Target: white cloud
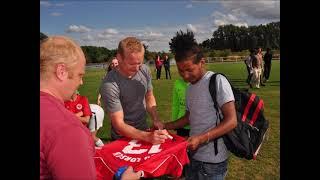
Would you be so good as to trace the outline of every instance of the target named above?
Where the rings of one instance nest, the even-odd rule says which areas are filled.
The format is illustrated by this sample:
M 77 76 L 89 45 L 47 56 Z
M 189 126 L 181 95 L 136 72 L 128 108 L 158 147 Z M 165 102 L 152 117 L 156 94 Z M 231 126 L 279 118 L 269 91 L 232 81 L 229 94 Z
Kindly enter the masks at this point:
M 97 38 L 100 40 L 106 40 L 112 37 L 112 35 L 111 34 L 107 34 L 101 33 L 97 35 Z
M 61 16 L 62 14 L 63 13 L 54 12 L 49 15 L 54 16 Z
M 244 0 L 233 1 L 229 1 L 223 0 L 225 1 L 221 1 L 222 6 L 228 10 L 230 11 L 237 12 L 241 12 L 253 18 L 260 19 L 279 20 L 280 18 L 280 0 L 256 0 L 252 1 Z
M 66 31 L 68 33 L 76 32 L 79 33 L 83 33 L 91 31 L 91 29 L 85 26 L 81 25 L 80 26 L 74 25 L 70 25 Z
M 136 36 L 142 41 L 144 41 L 148 43 L 155 41 L 156 42 L 162 41 L 161 40 L 164 35 L 161 33 L 150 31 L 150 28 L 146 28 L 144 31 L 146 32 L 141 33 L 140 30 L 137 32 L 135 36 Z
M 239 18 L 232 14 L 224 14 L 220 12 L 216 11 L 214 12 L 213 12 L 211 16 L 214 20 L 213 21 L 213 26 L 216 27 L 223 25 L 232 24 L 236 26 L 244 26 L 248 27 L 248 23 L 245 21 Z
M 197 31 L 196 27 L 191 24 L 187 24 L 187 28 L 195 33 L 197 32 Z
M 154 37 L 161 37 L 164 35 L 162 33 L 150 32 L 146 34 L 147 36 Z
M 109 28 L 107 29 L 100 31 L 102 30 L 96 30 L 96 40 L 100 41 L 103 40 L 109 40 L 113 38 L 114 39 L 115 37 L 116 39 L 119 33 L 118 30 L 111 28 Z
M 187 3 L 186 8 L 192 8 L 194 6 L 192 4 L 188 4 Z
M 51 3 L 47 1 L 40 1 L 40 5 L 47 7 L 51 6 Z
M 104 34 L 118 34 L 119 33 L 116 29 L 110 28 L 106 29 L 103 33 Z
M 54 5 L 58 7 L 63 7 L 65 5 L 62 3 L 58 3 Z
M 81 39 L 84 41 L 92 41 L 95 39 L 90 35 L 89 34 L 87 35 L 82 37 Z

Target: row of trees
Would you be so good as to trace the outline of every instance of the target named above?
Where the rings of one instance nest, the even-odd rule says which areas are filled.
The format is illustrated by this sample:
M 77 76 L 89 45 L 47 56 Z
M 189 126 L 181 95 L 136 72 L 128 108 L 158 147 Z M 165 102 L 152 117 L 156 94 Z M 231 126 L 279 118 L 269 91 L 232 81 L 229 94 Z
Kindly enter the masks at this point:
M 245 26 L 240 27 L 232 25 L 219 26 L 217 30 L 213 32 L 213 37 L 202 42 L 200 45 L 204 50 L 205 54 L 210 57 L 219 56 L 227 56 L 235 53 L 239 55 L 247 54 L 248 50 L 255 47 L 262 47 L 264 50 L 268 47 L 275 50 L 280 50 L 280 22 L 273 22 L 268 24 L 264 25 L 244 27 Z M 82 50 L 83 50 L 86 57 L 87 63 L 98 63 L 109 62 L 116 54 L 116 49 L 110 50 L 104 47 L 88 46 L 81 46 Z M 172 53 L 160 52 L 153 52 L 148 50 L 148 46 L 144 44 L 145 50 L 145 57 L 144 57 L 146 61 L 154 60 L 158 54 L 162 56 L 166 53 L 170 58 L 174 57 Z M 48 36 L 40 32 L 40 39 L 46 38 Z
M 88 64 L 89 63 L 101 63 L 110 61 L 116 54 L 116 49 L 110 50 L 104 47 L 88 46 L 81 46 L 82 49 L 85 55 Z
M 253 26 L 246 27 L 242 26 L 241 27 L 235 26 L 231 24 L 229 25 L 219 26 L 217 30 L 213 32 L 213 37 L 204 41 L 200 44 L 205 51 L 220 50 L 229 49 L 232 51 L 239 51 L 251 49 L 257 47 L 261 47 L 264 49 L 268 48 L 275 49 L 280 49 L 280 22 L 273 22 L 265 25 Z

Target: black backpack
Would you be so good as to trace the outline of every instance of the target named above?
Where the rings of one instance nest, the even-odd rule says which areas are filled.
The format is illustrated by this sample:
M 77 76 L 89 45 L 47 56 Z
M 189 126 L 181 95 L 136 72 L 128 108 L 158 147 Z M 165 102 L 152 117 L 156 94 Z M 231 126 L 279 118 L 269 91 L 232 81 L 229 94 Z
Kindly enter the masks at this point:
M 218 110 L 218 105 L 216 99 L 216 76 L 219 74 L 225 76 L 231 86 L 234 95 L 235 101 L 235 105 L 237 117 L 237 126 L 233 130 L 226 134 L 222 136 L 225 144 L 228 150 L 238 157 L 249 159 L 255 159 L 258 153 L 264 139 L 266 131 L 267 131 L 269 124 L 265 118 L 263 112 L 264 107 L 263 100 L 253 93 L 246 91 L 242 91 L 238 89 L 233 87 L 230 82 L 224 74 L 216 73 L 211 76 L 209 86 L 209 91 L 213 100 L 215 109 L 217 113 L 217 117 L 221 120 L 220 114 Z M 218 152 L 217 143 L 217 137 L 214 141 L 215 154 L 219 153 Z

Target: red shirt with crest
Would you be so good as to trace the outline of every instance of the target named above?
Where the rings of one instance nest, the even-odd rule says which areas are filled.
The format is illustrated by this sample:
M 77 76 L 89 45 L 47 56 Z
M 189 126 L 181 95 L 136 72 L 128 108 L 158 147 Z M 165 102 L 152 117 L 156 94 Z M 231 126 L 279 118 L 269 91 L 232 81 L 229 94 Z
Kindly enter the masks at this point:
M 66 108 L 70 111 L 74 113 L 83 112 L 83 116 L 91 116 L 92 114 L 87 97 L 79 95 L 77 95 L 77 98 L 73 101 L 74 100 L 65 101 L 64 103 Z

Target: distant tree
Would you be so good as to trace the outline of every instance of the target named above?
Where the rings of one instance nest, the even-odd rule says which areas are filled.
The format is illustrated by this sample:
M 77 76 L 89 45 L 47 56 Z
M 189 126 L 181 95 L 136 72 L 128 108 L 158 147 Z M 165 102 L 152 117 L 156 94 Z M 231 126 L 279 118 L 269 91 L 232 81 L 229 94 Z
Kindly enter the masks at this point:
M 180 32 L 176 32 L 176 36 L 171 39 L 171 42 L 169 42 L 169 45 L 171 53 L 176 54 L 176 51 L 184 47 L 185 45 L 185 43 L 196 43 L 196 41 L 194 37 L 194 33 L 188 29 L 187 28 L 187 32 L 185 34 L 181 29 Z M 192 39 L 188 40 L 190 39 L 186 38 L 188 41 L 178 41 L 179 38 L 183 39 L 185 37 L 192 37 Z
M 200 45 L 205 52 L 209 52 L 213 50 L 218 50 L 231 49 L 231 51 L 235 51 L 239 52 L 256 47 L 261 47 L 264 49 L 268 47 L 274 49 L 280 49 L 280 22 L 272 22 L 265 25 L 251 26 L 247 27 L 241 26 L 242 27 L 235 26 L 231 24 L 227 25 L 219 26 L 217 30 L 213 32 L 212 38 L 207 40 L 203 41 Z
M 113 50 L 111 51 L 104 47 L 88 46 L 81 46 L 82 49 L 85 55 L 87 63 L 100 63 L 108 61 L 113 57 L 115 56 L 115 52 L 117 51 Z
M 146 63 L 149 59 L 150 61 L 150 56 L 151 54 L 148 50 L 148 48 L 149 46 L 143 43 L 143 44 L 145 51 L 144 56 L 144 60 Z
M 41 32 L 40 33 L 40 40 L 42 40 L 46 38 L 48 38 L 48 36 Z

